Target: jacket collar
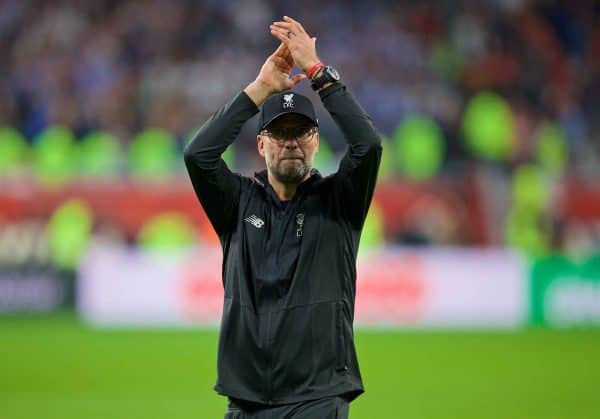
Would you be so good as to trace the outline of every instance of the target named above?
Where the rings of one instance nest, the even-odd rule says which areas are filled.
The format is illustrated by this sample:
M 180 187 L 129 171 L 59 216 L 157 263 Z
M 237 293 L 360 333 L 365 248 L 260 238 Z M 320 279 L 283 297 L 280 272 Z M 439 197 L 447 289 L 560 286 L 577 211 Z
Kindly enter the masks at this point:
M 272 187 L 268 181 L 267 169 L 263 170 L 258 172 L 255 172 L 254 177 L 256 183 L 266 190 L 268 194 L 275 198 L 275 202 L 280 202 L 280 201 Z M 307 190 L 307 188 L 315 182 L 322 178 L 322 176 L 318 170 L 313 168 L 311 170 L 309 178 L 302 182 L 298 187 L 294 196 L 295 197 L 300 194 Z

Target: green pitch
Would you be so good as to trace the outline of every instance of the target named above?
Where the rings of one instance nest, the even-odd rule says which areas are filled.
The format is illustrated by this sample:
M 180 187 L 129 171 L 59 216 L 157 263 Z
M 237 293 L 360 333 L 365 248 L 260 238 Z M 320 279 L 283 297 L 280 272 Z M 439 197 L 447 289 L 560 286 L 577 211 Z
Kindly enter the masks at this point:
M 351 407 L 351 419 L 585 419 L 600 418 L 600 331 L 560 332 L 536 329 L 517 333 L 489 332 L 417 332 L 357 331 L 356 341 L 367 391 Z M 82 324 L 73 314 L 0 317 L 0 419 L 208 419 L 224 417 L 225 401 L 213 392 L 217 335 L 216 331 L 180 330 L 109 331 L 92 329 Z

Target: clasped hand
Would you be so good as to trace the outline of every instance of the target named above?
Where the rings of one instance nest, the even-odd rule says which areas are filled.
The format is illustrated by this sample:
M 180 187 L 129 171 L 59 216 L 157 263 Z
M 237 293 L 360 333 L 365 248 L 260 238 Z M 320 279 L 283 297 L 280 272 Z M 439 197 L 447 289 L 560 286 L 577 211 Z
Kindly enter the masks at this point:
M 274 53 L 267 58 L 260 71 L 256 79 L 266 86 L 271 89 L 271 94 L 277 93 L 282 91 L 289 90 L 306 78 L 306 74 L 302 73 L 292 76 L 291 73 L 294 66 L 298 67 L 304 72 L 320 61 L 316 52 L 316 37 L 312 37 L 308 34 L 300 23 L 290 17 L 284 16 L 283 21 L 274 22 L 270 27 L 271 34 L 275 37 L 279 39 L 281 43 Z

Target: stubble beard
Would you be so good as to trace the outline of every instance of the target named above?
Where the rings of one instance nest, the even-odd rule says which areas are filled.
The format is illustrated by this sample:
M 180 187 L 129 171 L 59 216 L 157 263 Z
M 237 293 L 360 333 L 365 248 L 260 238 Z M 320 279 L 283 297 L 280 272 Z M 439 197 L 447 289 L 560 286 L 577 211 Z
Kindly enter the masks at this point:
M 281 159 L 273 164 L 270 168 L 271 171 L 278 181 L 284 184 L 298 184 L 303 180 L 311 168 L 304 159 L 292 162 Z

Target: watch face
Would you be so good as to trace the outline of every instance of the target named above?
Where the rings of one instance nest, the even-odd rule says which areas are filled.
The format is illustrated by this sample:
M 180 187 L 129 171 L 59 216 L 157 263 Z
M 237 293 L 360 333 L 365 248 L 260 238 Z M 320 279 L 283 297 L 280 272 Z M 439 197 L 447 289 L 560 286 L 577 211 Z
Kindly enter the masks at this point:
M 338 72 L 335 68 L 331 67 L 326 67 L 325 69 L 334 81 L 338 81 L 340 80 L 340 76 Z

